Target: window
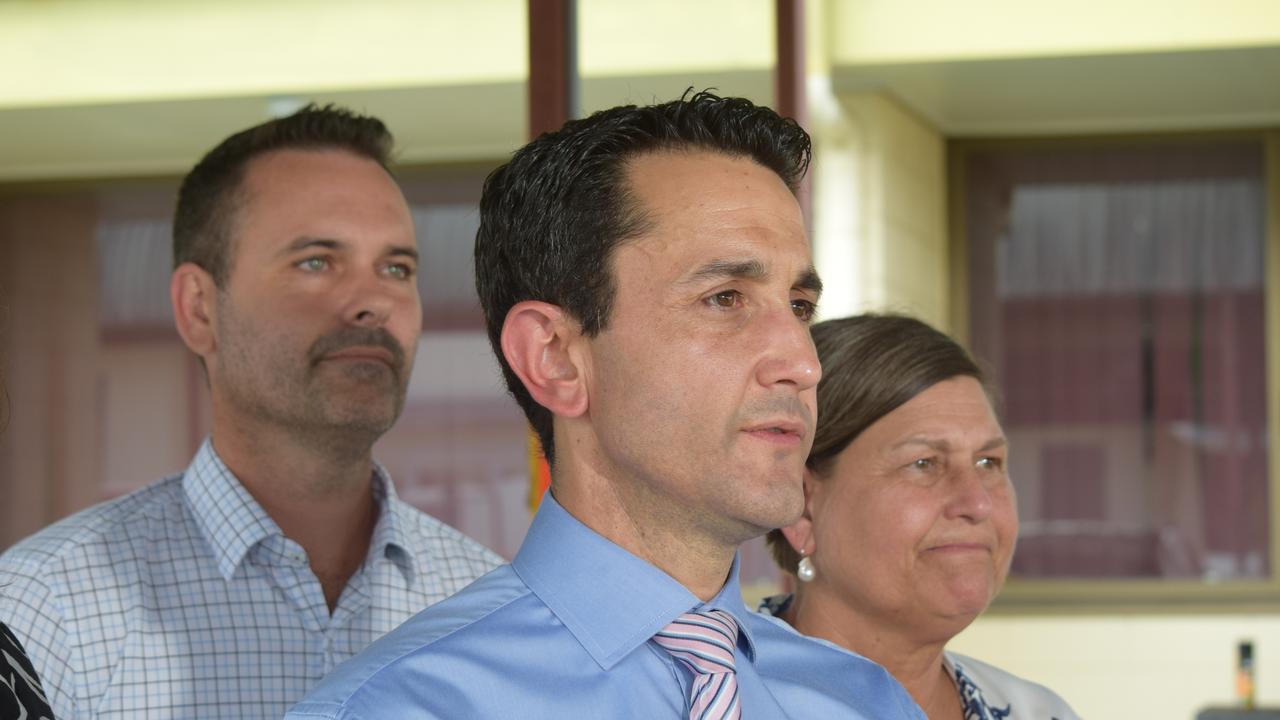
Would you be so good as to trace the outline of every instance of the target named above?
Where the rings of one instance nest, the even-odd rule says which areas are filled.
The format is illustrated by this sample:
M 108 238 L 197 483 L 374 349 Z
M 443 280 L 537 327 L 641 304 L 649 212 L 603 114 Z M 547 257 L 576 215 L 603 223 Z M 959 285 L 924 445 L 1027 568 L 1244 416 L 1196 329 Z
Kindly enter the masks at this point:
M 1257 136 L 1053 142 L 957 142 L 953 149 L 957 217 L 967 281 L 969 346 L 993 375 L 1001 417 L 1011 443 L 1011 464 L 1022 525 L 1008 594 L 1012 599 L 1062 597 L 1063 581 L 1073 581 L 1079 592 L 1097 597 L 1097 587 L 1081 590 L 1079 581 L 1117 580 L 1147 599 L 1194 586 L 1275 591 L 1275 505 L 1268 447 L 1275 434 L 1268 420 L 1268 338 L 1276 321 L 1268 322 L 1266 141 Z

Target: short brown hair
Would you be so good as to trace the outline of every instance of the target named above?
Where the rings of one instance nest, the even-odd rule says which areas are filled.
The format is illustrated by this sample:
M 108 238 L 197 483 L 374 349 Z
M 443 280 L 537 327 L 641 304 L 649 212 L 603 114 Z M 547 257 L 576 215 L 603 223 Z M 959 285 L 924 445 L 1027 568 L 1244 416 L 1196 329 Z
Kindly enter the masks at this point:
M 231 270 L 231 228 L 245 169 L 253 158 L 275 151 L 293 149 L 312 150 L 339 149 L 377 162 L 387 169 L 394 138 L 381 120 L 332 105 L 320 107 L 311 103 L 289 116 L 272 120 L 231 135 L 204 156 L 183 180 L 179 191 L 173 227 L 173 267 L 190 261 L 210 273 L 217 287 L 224 287 Z
M 818 477 L 826 476 L 837 456 L 871 425 L 931 386 L 954 377 L 965 376 L 977 379 L 990 394 L 984 373 L 968 353 L 951 338 L 918 319 L 898 314 L 864 314 L 816 323 L 811 332 L 824 373 L 816 389 L 819 421 L 806 466 Z M 783 570 L 794 574 L 800 557 L 776 528 L 767 535 L 767 543 L 775 561 Z

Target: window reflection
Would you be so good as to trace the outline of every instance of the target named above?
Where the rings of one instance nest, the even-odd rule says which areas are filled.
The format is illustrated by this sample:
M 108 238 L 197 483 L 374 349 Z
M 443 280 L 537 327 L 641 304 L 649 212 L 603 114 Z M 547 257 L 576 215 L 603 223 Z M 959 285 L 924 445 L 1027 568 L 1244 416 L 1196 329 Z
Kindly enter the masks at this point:
M 1260 143 L 1233 143 L 1086 147 L 975 152 L 966 163 L 966 206 L 969 243 L 973 350 L 994 369 L 1012 449 L 1011 472 L 1018 490 L 1022 528 L 1013 571 L 1021 577 L 1179 577 L 1212 580 L 1267 578 L 1271 573 L 1265 406 L 1264 239 L 1265 197 Z

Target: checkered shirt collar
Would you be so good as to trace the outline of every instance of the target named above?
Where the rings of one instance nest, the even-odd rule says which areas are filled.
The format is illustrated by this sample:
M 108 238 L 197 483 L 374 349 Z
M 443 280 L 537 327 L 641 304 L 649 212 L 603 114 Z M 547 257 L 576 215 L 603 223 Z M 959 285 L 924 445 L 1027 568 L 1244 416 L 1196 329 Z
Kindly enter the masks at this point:
M 184 475 L 182 483 L 186 501 L 196 523 L 216 558 L 220 574 L 229 582 L 239 565 L 254 546 L 270 537 L 284 535 L 278 525 L 256 501 L 226 465 L 214 449 L 211 438 L 206 438 Z M 393 483 L 384 468 L 375 463 L 373 473 L 373 493 L 379 512 L 370 547 L 370 558 L 382 553 L 400 568 L 407 582 L 411 583 L 417 571 L 414 555 L 409 549 L 407 528 L 412 527 L 411 508 L 398 500 Z

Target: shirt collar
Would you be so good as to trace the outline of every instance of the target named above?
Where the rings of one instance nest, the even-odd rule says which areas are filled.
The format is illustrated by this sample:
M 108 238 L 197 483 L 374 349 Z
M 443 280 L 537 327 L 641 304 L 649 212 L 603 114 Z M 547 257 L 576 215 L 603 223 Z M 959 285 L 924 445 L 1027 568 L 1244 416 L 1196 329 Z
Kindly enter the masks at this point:
M 409 537 L 409 528 L 415 527 L 418 511 L 399 499 L 389 474 L 381 465 L 373 463 L 373 496 L 380 515 L 372 535 L 369 558 L 373 558 L 377 552 L 392 561 L 402 573 L 407 583 L 412 584 L 418 571 L 418 557 L 411 551 L 412 544 Z
M 563 509 L 549 492 L 544 497 L 519 552 L 511 567 L 567 628 L 603 670 L 612 667 L 680 615 L 691 610 L 723 609 L 735 616 L 740 627 L 739 644 L 750 660 L 755 661 L 754 642 L 744 620 L 749 614 L 742 601 L 738 575 L 738 557 L 734 558 L 728 580 L 716 596 L 705 604 L 671 576 L 587 527 Z
M 210 438 L 206 438 L 183 477 L 182 484 L 187 503 L 196 523 L 212 551 L 223 579 L 230 581 L 243 559 L 255 545 L 268 538 L 284 535 L 278 525 L 257 502 L 217 454 Z M 405 516 L 413 510 L 399 500 L 389 476 L 381 466 L 375 464 L 373 474 L 373 492 L 379 511 L 370 547 L 370 559 L 378 552 L 393 561 L 405 576 L 407 582 L 412 582 L 416 572 L 415 557 L 408 549 L 407 528 L 412 526 L 411 518 Z

